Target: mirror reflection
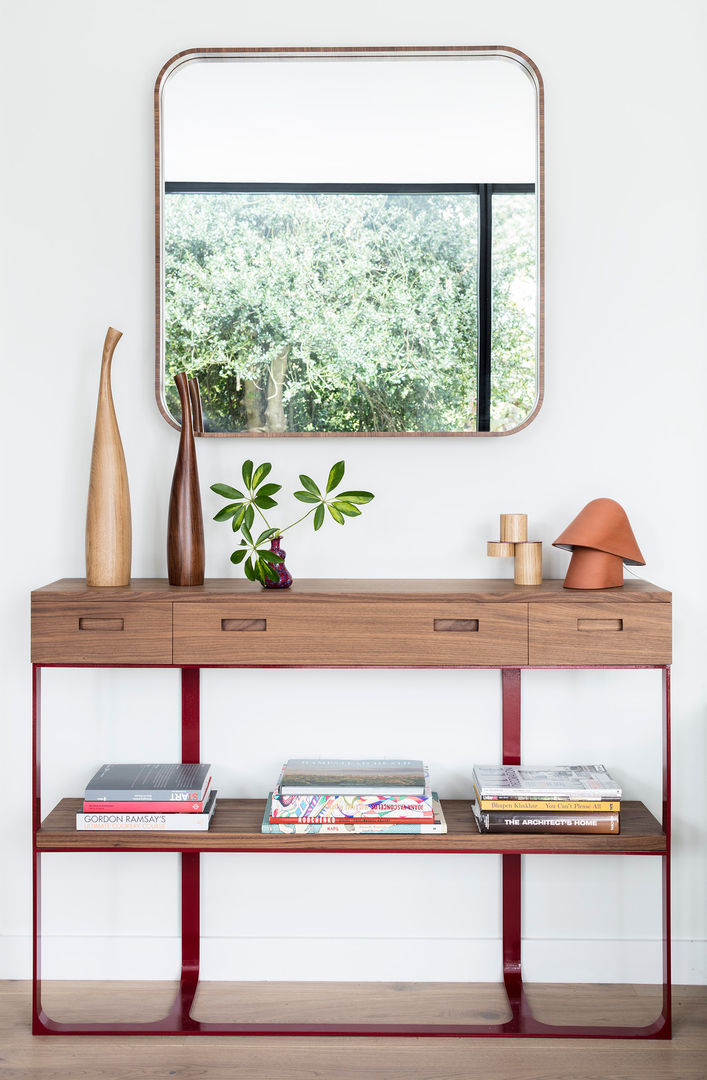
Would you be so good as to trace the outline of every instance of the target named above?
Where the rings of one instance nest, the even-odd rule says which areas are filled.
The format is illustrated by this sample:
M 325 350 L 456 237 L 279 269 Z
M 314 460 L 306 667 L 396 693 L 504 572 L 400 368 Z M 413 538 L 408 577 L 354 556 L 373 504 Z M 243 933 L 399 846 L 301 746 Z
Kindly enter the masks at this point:
M 433 55 L 239 54 L 188 55 L 162 75 L 159 119 L 162 138 L 158 167 L 161 277 L 158 325 L 158 400 L 169 418 L 180 418 L 173 373 L 183 370 L 199 379 L 206 434 L 332 434 L 505 433 L 527 422 L 541 396 L 538 301 L 538 90 L 526 67 L 513 58 L 476 50 Z

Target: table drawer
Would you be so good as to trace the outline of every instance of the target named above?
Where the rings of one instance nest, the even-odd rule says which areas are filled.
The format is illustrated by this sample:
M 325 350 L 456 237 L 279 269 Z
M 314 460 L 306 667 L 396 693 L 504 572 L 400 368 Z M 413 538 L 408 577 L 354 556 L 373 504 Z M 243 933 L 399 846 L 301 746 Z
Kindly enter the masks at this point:
M 254 601 L 174 603 L 174 664 L 258 664 L 315 666 L 340 664 L 347 666 L 392 665 L 441 666 L 450 665 L 525 665 L 528 658 L 527 633 L 527 604 L 432 602 L 321 603 L 299 601 L 294 597 L 282 596 Z
M 671 664 L 671 604 L 606 602 L 590 603 L 566 603 L 529 604 L 529 664 L 534 665 L 572 665 Z
M 112 602 L 107 600 L 86 602 L 79 601 L 42 603 L 37 601 L 32 603 L 32 661 L 36 663 L 101 664 L 172 664 L 172 604 L 141 602 Z

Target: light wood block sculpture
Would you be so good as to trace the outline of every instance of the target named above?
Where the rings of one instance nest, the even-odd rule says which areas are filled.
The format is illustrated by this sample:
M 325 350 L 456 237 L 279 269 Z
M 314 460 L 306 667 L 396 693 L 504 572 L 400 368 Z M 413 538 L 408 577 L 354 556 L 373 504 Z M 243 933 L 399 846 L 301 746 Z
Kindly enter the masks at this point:
M 527 514 L 500 514 L 500 541 L 487 541 L 487 554 L 491 557 L 514 557 L 514 583 L 520 585 L 542 585 L 542 542 L 527 541 Z

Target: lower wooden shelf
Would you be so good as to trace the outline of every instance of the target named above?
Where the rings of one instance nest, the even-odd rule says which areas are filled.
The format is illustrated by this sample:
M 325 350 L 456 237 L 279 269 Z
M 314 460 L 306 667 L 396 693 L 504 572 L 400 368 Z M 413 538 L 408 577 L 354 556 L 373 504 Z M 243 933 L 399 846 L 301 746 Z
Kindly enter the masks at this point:
M 148 851 L 264 851 L 388 852 L 499 853 L 597 853 L 666 855 L 666 838 L 660 824 L 643 803 L 635 801 L 622 802 L 620 835 L 582 834 L 551 834 L 535 835 L 479 834 L 468 800 L 441 800 L 449 831 L 442 835 L 366 834 L 362 835 L 262 834 L 260 829 L 265 807 L 265 799 L 218 799 L 210 829 L 206 832 L 169 833 L 156 831 L 110 832 L 78 832 L 75 827 L 75 814 L 82 809 L 82 799 L 68 798 L 62 800 L 43 822 L 36 836 L 37 851 L 75 851 L 108 850 Z

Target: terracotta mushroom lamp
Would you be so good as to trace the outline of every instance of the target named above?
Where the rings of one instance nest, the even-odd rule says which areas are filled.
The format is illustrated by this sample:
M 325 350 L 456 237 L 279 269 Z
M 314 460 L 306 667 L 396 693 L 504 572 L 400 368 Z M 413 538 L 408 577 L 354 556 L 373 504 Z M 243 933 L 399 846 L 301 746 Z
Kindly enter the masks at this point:
M 572 556 L 564 584 L 565 589 L 602 589 L 623 586 L 623 564 L 634 565 L 645 565 L 645 561 L 638 546 L 625 511 L 616 501 L 606 498 L 599 498 L 588 503 L 554 542 L 553 546 L 572 551 Z

